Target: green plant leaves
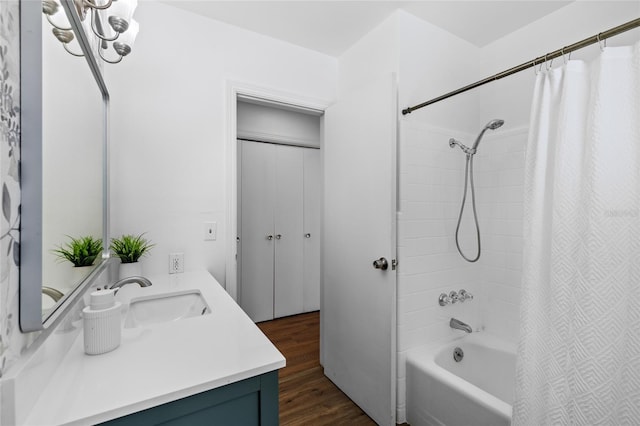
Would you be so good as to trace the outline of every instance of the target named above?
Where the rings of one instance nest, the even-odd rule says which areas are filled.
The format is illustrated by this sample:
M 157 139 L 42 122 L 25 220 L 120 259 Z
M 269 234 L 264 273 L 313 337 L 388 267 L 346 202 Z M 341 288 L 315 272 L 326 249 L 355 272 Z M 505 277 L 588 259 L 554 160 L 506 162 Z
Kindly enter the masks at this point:
M 64 246 L 60 246 L 56 249 L 52 250 L 61 260 L 67 260 L 72 263 L 77 267 L 86 266 L 92 266 L 97 256 L 101 254 L 103 244 L 101 239 L 95 239 L 91 236 L 77 238 L 69 237 L 72 240 Z
M 140 257 L 148 253 L 148 251 L 155 245 L 150 243 L 150 241 L 144 238 L 143 239 L 144 233 L 137 236 L 131 235 L 124 235 L 119 238 L 112 238 L 110 247 L 114 254 L 120 258 L 123 263 L 133 263 L 138 261 Z

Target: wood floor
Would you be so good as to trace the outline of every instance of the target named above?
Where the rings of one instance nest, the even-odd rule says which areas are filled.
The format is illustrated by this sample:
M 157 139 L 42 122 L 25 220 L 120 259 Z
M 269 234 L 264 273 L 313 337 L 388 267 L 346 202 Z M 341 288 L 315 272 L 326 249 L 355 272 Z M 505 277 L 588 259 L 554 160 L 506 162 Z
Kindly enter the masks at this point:
M 319 362 L 319 312 L 313 312 L 256 324 L 286 358 L 287 366 L 279 371 L 279 404 L 281 425 L 376 425 L 373 421 L 326 377 Z

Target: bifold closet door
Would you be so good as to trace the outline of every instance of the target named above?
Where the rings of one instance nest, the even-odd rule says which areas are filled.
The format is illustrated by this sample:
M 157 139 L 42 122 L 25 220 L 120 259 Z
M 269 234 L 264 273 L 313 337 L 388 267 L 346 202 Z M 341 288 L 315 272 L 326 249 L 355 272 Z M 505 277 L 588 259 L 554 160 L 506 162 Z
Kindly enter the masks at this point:
M 274 293 L 273 279 L 274 275 L 274 246 L 276 242 L 274 232 L 274 214 L 276 201 L 274 195 L 276 193 L 275 168 L 276 157 L 273 145 L 253 142 L 239 141 L 241 160 L 241 171 L 240 178 L 241 192 L 240 245 L 241 261 L 240 304 L 244 311 L 256 322 L 274 319 L 273 305 Z
M 303 287 L 304 293 L 303 308 L 304 312 L 320 310 L 320 193 L 321 189 L 320 176 L 320 149 L 304 149 L 304 232 L 305 236 L 303 244 L 304 272 Z
M 297 147 L 278 145 L 271 145 L 275 150 L 276 199 L 275 208 L 275 241 L 274 310 L 274 317 L 282 317 L 303 312 L 303 243 L 304 239 L 303 220 L 303 157 L 305 149 Z

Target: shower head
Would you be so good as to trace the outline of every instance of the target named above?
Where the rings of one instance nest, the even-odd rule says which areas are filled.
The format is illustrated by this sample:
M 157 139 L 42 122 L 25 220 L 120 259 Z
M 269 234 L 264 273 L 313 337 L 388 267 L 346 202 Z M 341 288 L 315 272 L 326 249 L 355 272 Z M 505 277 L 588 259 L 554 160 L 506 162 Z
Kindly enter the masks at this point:
M 500 127 L 504 124 L 504 120 L 498 119 L 493 119 L 495 120 L 491 120 L 484 128 L 494 130 Z
M 475 154 L 475 152 L 480 142 L 485 131 L 489 129 L 494 130 L 500 127 L 504 124 L 504 120 L 500 119 L 494 119 L 487 123 L 478 136 L 473 146 L 471 147 Z

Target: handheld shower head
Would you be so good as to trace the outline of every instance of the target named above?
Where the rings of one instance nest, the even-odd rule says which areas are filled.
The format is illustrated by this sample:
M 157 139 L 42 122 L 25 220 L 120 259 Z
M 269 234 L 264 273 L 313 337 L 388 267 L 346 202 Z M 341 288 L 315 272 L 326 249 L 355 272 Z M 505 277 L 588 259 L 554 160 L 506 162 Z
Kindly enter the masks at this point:
M 491 120 L 484 128 L 494 130 L 500 127 L 504 124 L 504 120 L 500 119 L 493 119 L 495 120 Z
M 475 152 L 480 142 L 485 131 L 489 129 L 494 130 L 500 127 L 504 124 L 504 120 L 498 119 L 494 119 L 487 123 L 478 136 L 472 148 Z
M 456 246 L 461 256 L 468 262 L 475 262 L 480 258 L 481 252 L 480 232 L 476 210 L 475 197 L 473 166 L 473 157 L 484 133 L 489 129 L 494 130 L 500 127 L 504 124 L 504 120 L 498 119 L 494 119 L 487 123 L 478 136 L 473 146 L 469 148 L 453 138 L 449 139 L 449 145 L 452 149 L 457 145 L 465 152 L 466 156 L 465 179 L 463 197 L 457 224 L 455 234 L 455 238 Z M 466 201 L 468 184 L 470 184 L 471 190 L 471 195 L 473 210 L 473 216 L 475 224 L 477 239 L 477 255 L 473 258 L 469 258 L 465 255 L 460 247 L 459 240 L 459 232 Z

